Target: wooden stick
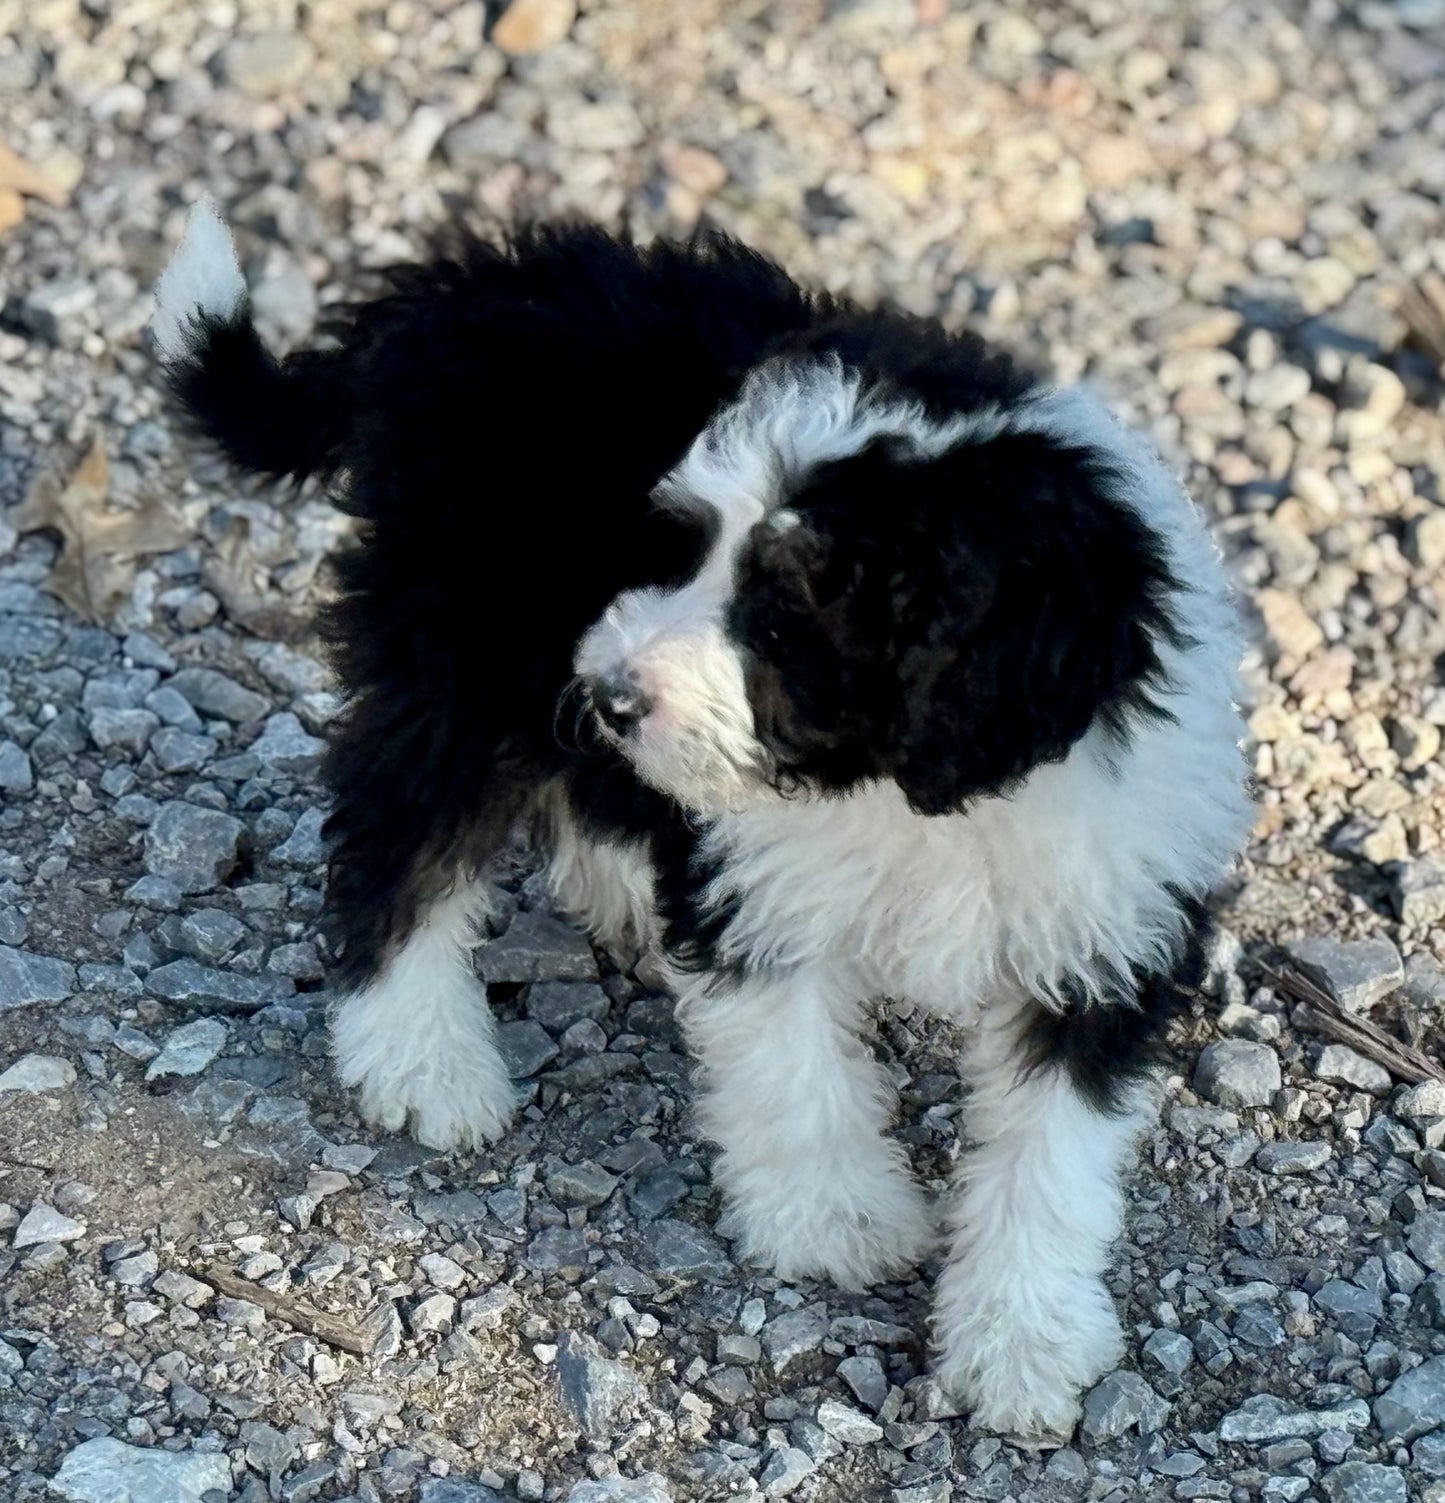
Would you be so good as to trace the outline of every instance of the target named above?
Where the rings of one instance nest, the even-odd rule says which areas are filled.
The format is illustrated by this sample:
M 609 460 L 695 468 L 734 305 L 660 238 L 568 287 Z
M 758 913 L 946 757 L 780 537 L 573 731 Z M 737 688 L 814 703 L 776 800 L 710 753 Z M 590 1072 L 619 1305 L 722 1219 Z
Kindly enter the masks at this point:
M 1317 1031 L 1343 1042 L 1380 1064 L 1400 1079 L 1413 1084 L 1432 1079 L 1445 1083 L 1445 1068 L 1423 1052 L 1399 1040 L 1366 1018 L 1350 1013 L 1307 977 L 1294 970 L 1274 970 L 1266 965 L 1265 970 L 1285 992 L 1306 1004 L 1306 1023 Z
M 371 1345 L 349 1322 L 316 1310 L 306 1303 L 288 1298 L 228 1271 L 212 1267 L 195 1271 L 195 1276 L 211 1285 L 220 1293 L 255 1303 L 271 1316 L 334 1347 L 362 1356 L 370 1355 Z
M 1445 367 L 1445 281 L 1437 272 L 1427 271 L 1416 281 L 1405 288 L 1401 302 L 1401 310 L 1413 334 L 1439 364 Z

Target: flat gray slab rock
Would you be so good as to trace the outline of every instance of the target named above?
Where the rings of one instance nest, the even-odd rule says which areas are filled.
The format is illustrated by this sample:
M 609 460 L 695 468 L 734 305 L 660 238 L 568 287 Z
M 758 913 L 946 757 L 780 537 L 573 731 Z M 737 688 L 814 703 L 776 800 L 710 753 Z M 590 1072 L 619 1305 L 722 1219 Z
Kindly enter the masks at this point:
M 228 1497 L 232 1483 L 231 1465 L 225 1455 L 146 1449 L 127 1445 L 107 1436 L 86 1441 L 68 1453 L 50 1485 L 53 1492 L 72 1503 L 200 1503 L 204 1494 L 214 1490 Z
M 478 950 L 478 971 L 486 982 L 595 981 L 598 976 L 596 959 L 585 937 L 563 921 L 547 913 L 534 911 L 518 914 L 504 934 Z
M 1161 1429 L 1171 1406 L 1137 1373 L 1122 1369 L 1106 1376 L 1084 1397 L 1081 1425 L 1084 1434 L 1094 1440 L 1114 1439 L 1134 1429 L 1146 1434 Z
M 65 1001 L 76 992 L 76 969 L 70 962 L 0 944 L 0 1009 L 30 1006 L 38 1003 Z
M 287 977 L 276 975 L 249 976 L 205 966 L 193 959 L 183 958 L 159 967 L 149 973 L 145 981 L 146 991 L 170 1001 L 195 1006 L 217 1006 L 247 1012 L 290 998 L 296 992 L 295 984 Z
M 36 1201 L 16 1228 L 13 1244 L 16 1249 L 48 1242 L 69 1242 L 84 1236 L 87 1229 L 84 1224 L 64 1214 L 45 1202 Z
M 1400 1377 L 1374 1403 L 1375 1421 L 1387 1440 L 1407 1441 L 1445 1425 L 1445 1356 L 1435 1356 Z
M 1344 1404 L 1312 1409 L 1269 1394 L 1261 1394 L 1247 1400 L 1239 1408 L 1225 1416 L 1220 1425 L 1220 1439 L 1231 1443 L 1244 1442 L 1248 1443 L 1315 1436 L 1331 1430 L 1348 1431 L 1364 1429 L 1370 1422 L 1369 1406 L 1361 1398 Z
M 1380 938 L 1358 941 L 1342 941 L 1329 937 L 1310 937 L 1290 944 L 1287 950 L 1300 970 L 1350 1012 L 1363 1012 L 1401 986 L 1404 980 L 1403 964 L 1398 949 L 1388 938 Z
M 647 1227 L 641 1236 L 651 1256 L 651 1265 L 660 1272 L 685 1280 L 719 1280 L 734 1277 L 735 1268 L 720 1244 L 712 1236 L 688 1223 L 677 1220 L 661 1220 Z
M 574 1485 L 567 1495 L 567 1503 L 673 1503 L 673 1495 L 665 1479 L 657 1473 L 650 1472 L 632 1479 L 619 1476 L 579 1482 Z
M 1407 1503 L 1406 1473 L 1397 1467 L 1361 1462 L 1348 1462 L 1325 1474 L 1321 1484 L 1325 1497 L 1332 1503 Z
M 1282 1082 L 1279 1057 L 1270 1046 L 1243 1039 L 1226 1039 L 1208 1045 L 1201 1053 L 1194 1075 L 1194 1088 L 1207 1099 L 1218 1105 L 1230 1108 L 1262 1107 L 1269 1104 Z
M 62 1058 L 31 1053 L 24 1056 L 0 1074 L 0 1093 L 11 1092 L 40 1093 L 64 1088 L 75 1083 L 77 1076 L 74 1065 Z
M 245 828 L 239 819 L 219 811 L 179 801 L 165 803 L 147 830 L 145 840 L 145 862 L 148 873 L 173 881 L 184 895 L 209 891 L 223 883 L 238 863 Z
M 451 1477 L 447 1478 L 427 1478 L 421 1483 L 420 1503 L 505 1503 L 503 1496 L 495 1490 L 482 1484 Z
M 594 1340 L 568 1332 L 563 1334 L 558 1346 L 556 1362 L 563 1404 L 590 1441 L 609 1439 L 628 1418 L 635 1414 L 646 1398 L 646 1389 L 637 1376 L 619 1361 L 604 1356 Z
M 148 1081 L 167 1076 L 185 1077 L 200 1074 L 219 1054 L 227 1042 L 228 1030 L 224 1021 L 213 1018 L 202 1018 L 175 1029 L 165 1041 L 160 1052 L 147 1066 L 146 1077 Z

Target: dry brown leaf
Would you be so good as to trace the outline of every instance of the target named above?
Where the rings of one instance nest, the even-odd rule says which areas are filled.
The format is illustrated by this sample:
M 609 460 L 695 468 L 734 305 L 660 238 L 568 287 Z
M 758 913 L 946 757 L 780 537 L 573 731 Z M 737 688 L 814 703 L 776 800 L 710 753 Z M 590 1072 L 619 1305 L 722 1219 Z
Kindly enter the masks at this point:
M 1406 288 L 1402 301 L 1401 310 L 1415 339 L 1441 366 L 1445 368 L 1445 279 L 1435 272 L 1428 271 Z
M 45 588 L 83 617 L 96 623 L 105 620 L 132 591 L 139 556 L 170 551 L 186 543 L 190 535 L 158 501 L 150 497 L 136 510 L 107 510 L 108 469 L 103 442 L 97 437 L 75 471 L 64 483 L 50 471 L 36 476 L 26 499 L 11 519 L 18 531 L 54 530 L 61 535 L 61 549 Z

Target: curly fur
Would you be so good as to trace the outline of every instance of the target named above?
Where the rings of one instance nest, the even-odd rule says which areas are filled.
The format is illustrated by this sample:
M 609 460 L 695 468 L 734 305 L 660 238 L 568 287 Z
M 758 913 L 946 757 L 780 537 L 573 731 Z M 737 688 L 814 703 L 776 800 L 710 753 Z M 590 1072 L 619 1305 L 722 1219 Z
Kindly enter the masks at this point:
M 1239 633 L 1228 589 L 1199 515 L 1156 457 L 1085 392 L 1052 390 L 1001 353 L 906 316 L 799 291 L 777 267 L 721 236 L 639 248 L 587 227 L 524 230 L 503 248 L 476 243 L 393 276 L 387 293 L 340 318 L 335 348 L 275 361 L 255 337 L 225 231 L 203 218 L 159 292 L 158 331 L 172 386 L 194 421 L 242 465 L 280 475 L 322 474 L 362 529 L 338 563 L 339 599 L 324 622 L 348 698 L 324 770 L 333 798 L 328 914 L 346 994 L 334 1029 L 339 1069 L 373 1120 L 443 1146 L 472 1145 L 502 1131 L 513 1101 L 467 946 L 482 890 L 472 882 L 521 820 L 539 829 L 558 898 L 607 943 L 660 945 L 703 1068 L 698 1123 L 717 1144 L 730 1235 L 781 1273 L 863 1285 L 913 1263 L 933 1243 L 933 1218 L 887 1130 L 892 1094 L 858 1034 L 863 1001 L 889 991 L 974 1028 L 968 1134 L 935 1319 L 938 1372 L 984 1425 L 1039 1439 L 1068 1431 L 1081 1389 L 1118 1356 L 1121 1335 L 1101 1280 L 1154 1047 L 1179 998 L 1171 978 L 1250 821 L 1233 700 Z

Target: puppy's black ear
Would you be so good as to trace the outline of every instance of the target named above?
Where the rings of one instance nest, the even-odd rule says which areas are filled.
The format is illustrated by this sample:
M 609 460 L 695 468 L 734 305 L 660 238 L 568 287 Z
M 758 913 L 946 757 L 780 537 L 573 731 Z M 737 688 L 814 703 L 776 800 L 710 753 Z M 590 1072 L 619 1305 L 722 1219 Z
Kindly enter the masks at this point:
M 1093 451 L 1066 448 L 1039 434 L 1013 434 L 960 449 L 925 466 L 916 477 L 924 491 L 897 575 L 895 658 L 900 689 L 887 755 L 889 770 L 916 810 L 929 815 L 957 810 L 978 796 L 1005 792 L 1034 766 L 1062 758 L 1100 716 L 1122 736 L 1133 713 L 1164 714 L 1151 691 L 1161 688 L 1160 644 L 1183 641 L 1166 610 L 1172 581 L 1161 543 L 1129 504 L 1125 477 Z

